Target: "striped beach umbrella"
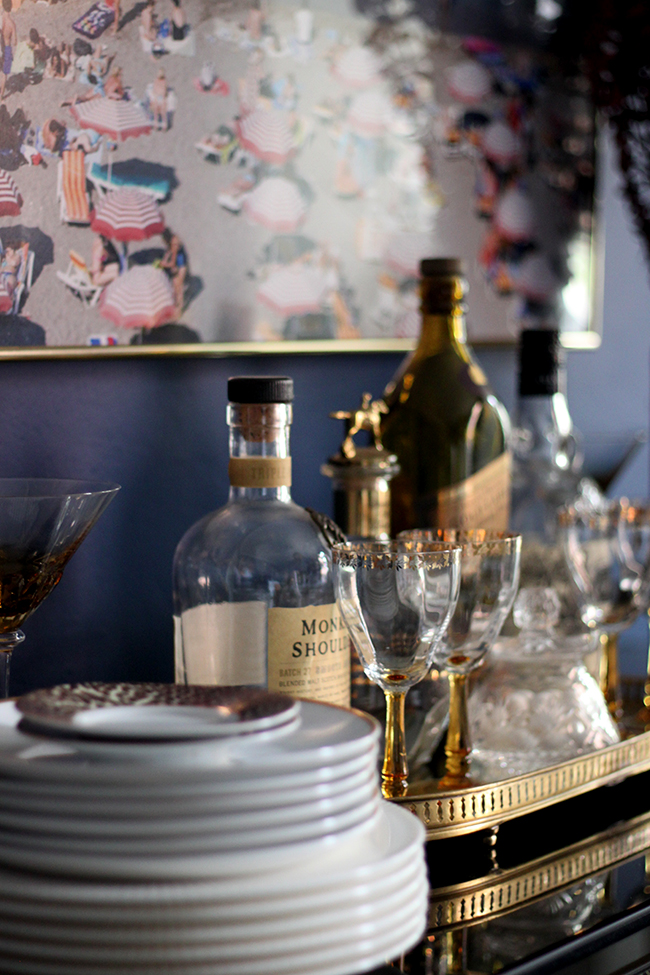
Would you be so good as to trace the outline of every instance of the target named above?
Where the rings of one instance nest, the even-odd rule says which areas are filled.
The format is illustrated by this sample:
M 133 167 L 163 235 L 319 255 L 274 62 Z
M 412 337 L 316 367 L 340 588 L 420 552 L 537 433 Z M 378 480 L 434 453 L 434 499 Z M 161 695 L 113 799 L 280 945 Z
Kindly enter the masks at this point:
M 379 57 L 370 47 L 358 45 L 350 48 L 341 55 L 334 64 L 332 71 L 336 78 L 351 88 L 365 88 L 371 86 L 379 81 L 381 70 L 381 62 Z
M 176 313 L 173 289 L 170 280 L 164 271 L 151 265 L 135 265 L 108 285 L 102 293 L 99 304 L 100 313 L 118 327 L 130 329 L 144 328 L 151 329 L 174 320 Z
M 292 233 L 301 223 L 307 214 L 307 205 L 299 189 L 295 183 L 283 177 L 268 177 L 260 182 L 244 201 L 244 210 L 250 220 L 277 233 Z
M 501 168 L 509 168 L 517 164 L 524 156 L 524 145 L 519 135 L 506 123 L 502 121 L 493 121 L 483 131 L 481 141 L 482 150 L 486 158 Z
M 420 261 L 431 256 L 432 246 L 432 239 L 430 234 L 418 232 L 404 232 L 394 234 L 389 238 L 384 255 L 384 262 L 391 271 L 408 278 L 420 278 Z
M 136 137 L 151 132 L 152 122 L 148 116 L 138 103 L 124 100 L 119 100 L 106 97 L 98 97 L 71 105 L 71 111 L 78 124 L 84 128 L 89 128 L 99 133 L 106 135 L 115 141 L 124 141 L 130 137 Z
M 91 229 L 108 238 L 124 242 L 143 240 L 161 233 L 165 225 L 159 206 L 151 195 L 140 190 L 127 188 L 120 188 L 109 193 L 91 214 Z
M 348 113 L 347 120 L 350 127 L 356 134 L 367 137 L 373 137 L 381 135 L 387 128 L 391 113 L 391 102 L 387 95 L 380 90 L 370 89 L 357 94 L 352 100 Z
M 264 304 L 283 317 L 321 311 L 328 289 L 327 279 L 323 271 L 318 268 L 298 264 L 284 267 L 272 272 L 257 291 L 257 297 Z
M 9 173 L 0 169 L 0 216 L 16 216 L 20 213 L 23 202 L 22 197 L 15 181 Z
M 451 96 L 464 104 L 470 105 L 478 103 L 490 94 L 492 87 L 492 78 L 487 69 L 475 61 L 468 59 L 450 67 L 447 77 L 447 87 Z
M 239 141 L 242 147 L 251 152 L 256 158 L 270 163 L 283 164 L 294 154 L 296 148 L 292 131 L 286 113 L 275 109 L 256 109 L 239 121 L 237 125 L 237 132 Z
M 493 218 L 495 227 L 503 238 L 514 243 L 523 243 L 531 240 L 535 232 L 535 214 L 531 198 L 523 191 L 515 186 L 504 192 L 498 199 L 495 206 Z

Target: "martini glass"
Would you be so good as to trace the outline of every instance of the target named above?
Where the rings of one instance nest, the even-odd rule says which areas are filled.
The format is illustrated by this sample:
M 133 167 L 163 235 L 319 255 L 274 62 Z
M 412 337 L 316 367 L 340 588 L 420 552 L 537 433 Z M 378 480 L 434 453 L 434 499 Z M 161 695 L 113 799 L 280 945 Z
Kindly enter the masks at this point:
M 91 481 L 27 478 L 23 479 L 0 479 L 0 699 L 8 697 L 11 653 L 25 638 L 20 627 L 59 582 L 66 564 L 119 489 L 119 485 Z
M 432 666 L 436 646 L 449 622 L 457 600 L 460 575 L 460 547 L 442 543 L 422 547 L 418 552 L 407 552 L 400 542 L 337 543 L 332 548 L 334 584 L 339 607 L 367 677 L 382 688 L 386 701 L 386 724 L 384 758 L 382 772 L 382 794 L 387 798 L 406 795 L 408 776 L 404 728 L 404 701 L 409 689 L 424 678 Z
M 449 625 L 434 650 L 434 661 L 439 668 L 447 672 L 450 686 L 449 725 L 445 747 L 446 763 L 445 775 L 439 782 L 440 788 L 461 788 L 469 783 L 471 744 L 468 715 L 467 684 L 469 675 L 480 663 L 496 639 L 512 607 L 518 588 L 521 545 L 521 535 L 480 529 L 471 530 L 449 529 L 425 529 L 402 532 L 398 539 L 411 550 L 416 551 L 434 541 L 457 544 L 461 547 L 461 574 L 459 598 Z

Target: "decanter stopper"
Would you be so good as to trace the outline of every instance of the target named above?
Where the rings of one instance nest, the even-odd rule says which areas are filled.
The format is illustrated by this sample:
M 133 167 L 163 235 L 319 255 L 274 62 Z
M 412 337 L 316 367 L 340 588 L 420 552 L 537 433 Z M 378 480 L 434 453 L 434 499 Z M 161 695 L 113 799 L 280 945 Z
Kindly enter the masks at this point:
M 336 522 L 349 539 L 389 539 L 391 534 L 390 513 L 390 482 L 400 470 L 396 457 L 382 446 L 380 430 L 381 415 L 387 410 L 382 400 L 372 400 L 371 393 L 364 393 L 360 407 L 351 411 L 342 410 L 331 413 L 330 417 L 345 420 L 345 435 L 339 453 L 329 458 L 328 462 L 321 467 L 321 472 L 332 479 L 334 496 L 334 517 Z M 366 446 L 358 446 L 353 439 L 360 431 L 369 431 L 370 443 Z

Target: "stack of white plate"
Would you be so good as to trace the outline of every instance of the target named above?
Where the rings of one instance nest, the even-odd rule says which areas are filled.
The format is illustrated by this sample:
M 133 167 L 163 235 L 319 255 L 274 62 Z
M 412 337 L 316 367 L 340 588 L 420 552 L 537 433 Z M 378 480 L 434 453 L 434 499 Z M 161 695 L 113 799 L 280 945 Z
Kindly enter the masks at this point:
M 247 689 L 173 688 L 166 685 L 78 685 L 43 691 L 0 705 L 0 970 L 3 974 L 182 975 L 351 975 L 369 970 L 413 946 L 425 930 L 427 898 L 422 826 L 410 813 L 380 800 L 376 774 L 378 726 L 360 713 Z

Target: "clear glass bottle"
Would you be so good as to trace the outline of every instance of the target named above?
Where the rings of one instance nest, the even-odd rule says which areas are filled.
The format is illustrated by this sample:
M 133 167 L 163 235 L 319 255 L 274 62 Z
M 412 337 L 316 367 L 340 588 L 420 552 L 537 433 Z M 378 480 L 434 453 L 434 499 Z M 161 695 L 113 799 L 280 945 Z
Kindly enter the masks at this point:
M 488 528 L 503 530 L 507 527 L 510 492 L 509 422 L 506 411 L 492 391 L 466 340 L 464 305 L 467 286 L 459 259 L 425 259 L 421 265 L 421 295 L 422 327 L 419 343 L 383 393 L 387 411 L 382 422 L 382 440 L 385 447 L 397 455 L 401 471 L 392 484 L 392 532 L 421 527 Z
M 511 439 L 513 460 L 510 529 L 523 534 L 520 589 L 528 587 L 551 587 L 559 594 L 561 604 L 558 628 L 567 633 L 579 632 L 583 630 L 558 534 L 557 513 L 561 505 L 577 502 L 587 504 L 599 503 L 600 493 L 596 483 L 583 476 L 579 437 L 572 424 L 565 393 L 566 385 L 565 359 L 558 328 L 551 327 L 523 328 L 520 337 L 518 391 L 516 422 Z
M 286 377 L 235 377 L 228 381 L 228 421 L 230 429 L 229 498 L 225 506 L 200 520 L 183 536 L 176 550 L 173 567 L 176 679 L 178 683 L 263 686 L 273 690 L 345 706 L 349 705 L 350 671 L 349 637 L 337 609 L 332 587 L 330 550 L 327 540 L 313 516 L 290 499 L 291 467 L 289 432 L 292 418 L 293 380 Z

